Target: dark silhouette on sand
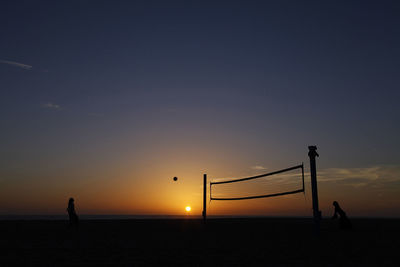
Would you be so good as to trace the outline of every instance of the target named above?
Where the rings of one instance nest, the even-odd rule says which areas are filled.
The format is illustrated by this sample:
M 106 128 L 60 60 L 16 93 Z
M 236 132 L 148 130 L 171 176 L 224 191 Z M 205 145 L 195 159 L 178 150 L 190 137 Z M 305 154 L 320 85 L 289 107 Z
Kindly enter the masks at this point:
M 68 204 L 67 210 L 69 217 L 70 226 L 74 226 L 77 227 L 79 222 L 79 219 L 77 215 L 75 210 L 74 199 L 72 198 L 70 198 Z
M 337 219 L 339 214 L 340 217 L 339 220 L 339 225 L 341 229 L 351 229 L 352 227 L 352 225 L 346 214 L 341 207 L 340 207 L 338 202 L 334 200 L 333 205 L 335 208 L 334 214 L 332 218 L 333 219 Z

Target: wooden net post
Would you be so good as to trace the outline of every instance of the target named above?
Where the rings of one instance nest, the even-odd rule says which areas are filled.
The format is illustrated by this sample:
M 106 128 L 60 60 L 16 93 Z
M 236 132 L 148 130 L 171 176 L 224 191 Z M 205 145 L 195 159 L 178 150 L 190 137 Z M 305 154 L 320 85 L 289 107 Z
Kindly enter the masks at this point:
M 321 215 L 321 211 L 319 210 L 318 195 L 317 184 L 317 180 L 316 163 L 315 158 L 319 156 L 317 152 L 316 153 L 317 147 L 315 146 L 309 146 L 309 151 L 308 155 L 310 159 L 310 168 L 311 180 L 312 194 L 313 212 L 313 216 L 316 228 L 316 234 L 319 234 L 320 226 Z
M 206 223 L 206 206 L 207 200 L 206 202 L 207 198 L 206 194 L 207 192 L 207 174 L 204 174 L 203 179 L 203 210 L 202 214 L 204 223 Z

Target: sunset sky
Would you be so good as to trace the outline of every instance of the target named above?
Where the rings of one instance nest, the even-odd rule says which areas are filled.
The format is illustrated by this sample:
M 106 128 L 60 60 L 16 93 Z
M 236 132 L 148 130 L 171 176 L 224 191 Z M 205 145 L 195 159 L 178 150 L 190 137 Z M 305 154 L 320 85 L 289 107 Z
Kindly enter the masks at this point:
M 0 214 L 65 214 L 68 198 L 74 197 L 78 214 L 186 214 L 185 206 L 192 206 L 191 214 L 200 215 L 202 208 L 202 181 L 204 172 L 211 178 L 238 178 L 272 171 L 305 163 L 306 193 L 275 198 L 229 202 L 212 201 L 208 211 L 212 215 L 312 216 L 311 204 L 308 145 L 318 146 L 317 168 L 320 204 L 323 217 L 333 214 L 332 201 L 337 200 L 349 216 L 400 216 L 400 1 L 144 1 L 0 1 Z M 271 176 L 272 189 L 281 190 Z

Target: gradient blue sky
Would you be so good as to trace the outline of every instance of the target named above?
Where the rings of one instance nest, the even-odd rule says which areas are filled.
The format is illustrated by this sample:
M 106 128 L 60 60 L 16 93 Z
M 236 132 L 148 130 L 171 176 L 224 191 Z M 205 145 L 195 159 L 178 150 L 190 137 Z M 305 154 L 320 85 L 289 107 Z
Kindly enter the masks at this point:
M 317 162 L 320 173 L 320 193 L 322 211 L 329 214 L 332 200 L 342 201 L 354 215 L 400 216 L 400 106 L 400 3 L 396 1 L 1 1 L 0 6 L 0 118 L 1 122 L 0 143 L 0 213 L 62 213 L 68 197 L 74 195 L 83 213 L 179 213 L 188 202 L 197 214 L 201 209 L 201 176 L 205 171 L 212 177 L 244 176 L 295 165 L 303 161 L 308 164 L 307 145 L 317 145 L 321 156 Z M 294 199 L 272 200 L 281 210 L 266 210 L 261 206 L 250 213 L 268 215 L 297 213 L 288 207 L 300 200 Z M 241 203 L 242 209 L 225 206 L 214 213 L 246 214 L 246 207 L 259 205 L 263 201 Z M 302 203 L 297 214 L 310 215 L 310 203 Z M 170 183 L 172 176 L 181 176 L 179 187 Z

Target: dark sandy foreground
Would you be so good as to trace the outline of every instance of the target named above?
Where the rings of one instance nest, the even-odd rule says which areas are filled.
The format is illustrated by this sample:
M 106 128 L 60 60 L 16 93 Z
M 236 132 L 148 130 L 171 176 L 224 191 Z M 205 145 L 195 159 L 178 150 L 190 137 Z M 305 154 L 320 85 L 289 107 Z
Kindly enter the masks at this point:
M 363 219 L 353 220 L 355 231 L 339 231 L 335 221 L 324 220 L 319 238 L 313 235 L 312 219 L 210 219 L 205 229 L 200 220 L 188 219 L 179 220 L 124 220 L 82 221 L 78 231 L 68 228 L 67 221 L 0 221 L 1 228 L 0 249 L 1 253 L 0 266 L 20 265 L 31 266 L 150 266 L 300 266 L 400 266 L 400 220 L 388 219 Z

